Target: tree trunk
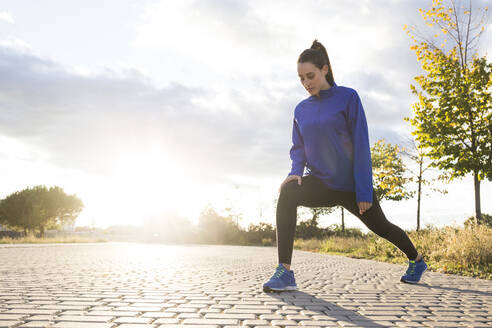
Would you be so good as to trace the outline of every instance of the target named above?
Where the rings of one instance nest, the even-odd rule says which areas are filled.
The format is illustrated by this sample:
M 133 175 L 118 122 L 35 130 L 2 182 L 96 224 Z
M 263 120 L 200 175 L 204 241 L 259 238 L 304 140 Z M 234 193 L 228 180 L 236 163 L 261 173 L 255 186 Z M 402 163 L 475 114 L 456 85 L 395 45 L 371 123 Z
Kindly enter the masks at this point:
M 344 219 L 344 209 L 343 207 L 341 208 L 342 212 L 342 232 L 346 231 L 345 230 Z
M 417 226 L 416 230 L 419 231 L 420 229 L 420 209 L 421 193 L 422 175 L 422 167 L 423 163 L 421 160 L 420 164 L 420 168 L 418 182 L 418 198 L 417 217 Z
M 40 238 L 44 238 L 44 226 L 41 226 L 40 229 Z
M 481 211 L 480 194 L 480 182 L 477 175 L 477 172 L 474 172 L 473 177 L 474 175 L 474 179 L 475 199 L 475 206 L 476 216 L 477 220 L 481 221 L 482 219 Z
M 315 211 L 312 218 L 310 222 L 310 225 L 314 227 L 317 227 L 318 223 L 317 220 L 319 213 L 316 211 Z

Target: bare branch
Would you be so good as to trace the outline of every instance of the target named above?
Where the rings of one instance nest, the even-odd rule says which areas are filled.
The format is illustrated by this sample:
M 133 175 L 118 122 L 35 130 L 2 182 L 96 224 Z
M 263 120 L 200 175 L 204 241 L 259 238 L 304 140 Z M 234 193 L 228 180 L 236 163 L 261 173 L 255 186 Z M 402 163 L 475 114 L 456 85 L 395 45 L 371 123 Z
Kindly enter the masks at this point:
M 468 42 L 470 30 L 470 26 L 472 13 L 472 9 L 471 0 L 469 0 L 469 12 L 467 28 L 466 35 L 464 60 L 464 66 L 466 67 L 468 51 Z
M 461 38 L 460 23 L 458 17 L 456 8 L 454 0 L 452 0 L 451 3 L 453 7 L 453 12 L 455 20 L 456 27 L 455 28 L 457 32 L 458 46 L 459 54 L 460 52 L 461 65 L 463 68 L 463 62 L 464 64 L 463 58 L 462 43 Z

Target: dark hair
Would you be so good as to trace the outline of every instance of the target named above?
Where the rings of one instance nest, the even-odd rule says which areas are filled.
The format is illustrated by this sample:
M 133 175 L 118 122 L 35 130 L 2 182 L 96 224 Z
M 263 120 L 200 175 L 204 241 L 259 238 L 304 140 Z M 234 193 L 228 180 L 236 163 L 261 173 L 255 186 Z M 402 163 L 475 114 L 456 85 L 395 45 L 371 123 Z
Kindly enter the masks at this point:
M 330 86 L 333 86 L 335 82 L 334 81 L 333 74 L 328 55 L 326 50 L 324 46 L 316 39 L 312 43 L 311 48 L 310 48 L 303 51 L 299 57 L 298 63 L 302 63 L 309 62 L 316 66 L 317 68 L 322 69 L 324 65 L 328 65 L 328 72 L 325 77 Z

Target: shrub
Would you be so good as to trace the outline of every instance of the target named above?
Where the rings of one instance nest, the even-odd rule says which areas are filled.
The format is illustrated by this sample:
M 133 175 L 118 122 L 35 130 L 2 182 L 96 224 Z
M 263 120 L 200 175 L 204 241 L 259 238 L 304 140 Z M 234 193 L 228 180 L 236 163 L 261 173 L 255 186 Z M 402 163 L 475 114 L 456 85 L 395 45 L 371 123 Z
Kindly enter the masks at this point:
M 492 215 L 484 214 L 482 214 L 482 218 L 480 219 L 479 219 L 474 216 L 468 218 L 464 223 L 465 228 L 468 228 L 472 226 L 478 225 L 482 225 L 492 228 Z
M 274 243 L 271 238 L 266 238 L 262 239 L 262 246 L 274 246 Z
M 426 260 L 431 270 L 449 273 L 459 273 L 465 275 L 492 279 L 492 229 L 484 225 L 472 225 L 465 229 L 454 227 L 437 228 L 429 226 L 419 231 L 409 231 L 408 235 L 416 247 Z M 387 262 L 404 264 L 408 261 L 404 253 L 391 243 L 373 233 L 369 233 L 360 237 L 351 237 L 331 236 L 321 240 L 296 240 L 294 244 L 295 248 L 311 251 L 319 251 L 329 253 L 342 254 L 353 257 L 374 259 Z

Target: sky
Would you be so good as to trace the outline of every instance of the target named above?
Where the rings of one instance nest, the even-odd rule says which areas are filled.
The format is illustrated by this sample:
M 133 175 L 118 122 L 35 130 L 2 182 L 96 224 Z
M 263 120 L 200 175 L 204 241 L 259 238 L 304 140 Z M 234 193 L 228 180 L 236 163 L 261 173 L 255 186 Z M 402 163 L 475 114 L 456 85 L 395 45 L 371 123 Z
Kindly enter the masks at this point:
M 297 76 L 296 59 L 317 38 L 327 49 L 337 84 L 354 88 L 360 95 L 367 119 L 371 146 L 380 138 L 400 146 L 410 136 L 411 126 L 402 119 L 412 115 L 411 105 L 415 100 L 409 86 L 421 71 L 403 26 L 423 24 L 417 8 L 426 8 L 430 1 L 366 0 L 328 1 L 162 0 L 46 1 L 0 0 L 0 199 L 16 191 L 36 185 L 61 186 L 68 194 L 76 194 L 86 205 L 75 226 L 90 225 L 100 227 L 122 224 L 142 225 L 148 219 L 164 220 L 171 215 L 195 220 L 207 205 L 222 213 L 228 208 L 242 215 L 241 226 L 260 222 L 275 223 L 274 204 L 280 184 L 290 170 L 289 154 L 294 106 L 308 96 Z M 421 204 L 421 224 L 447 225 L 460 223 L 474 213 L 474 190 L 472 176 L 442 186 L 448 190 L 446 195 L 428 191 Z M 389 220 L 405 229 L 415 228 L 417 202 L 415 198 L 407 201 L 383 201 L 382 208 Z M 482 213 L 492 213 L 492 183 L 484 180 L 481 185 Z M 492 28 L 488 27 L 478 50 L 489 57 L 492 50 Z M 339 212 L 320 219 L 322 226 L 339 223 Z M 348 226 L 364 228 L 358 219 L 348 214 L 346 220 Z M 475 0 L 474 7 L 483 7 L 486 1 Z M 300 220 L 310 215 L 300 210 Z

